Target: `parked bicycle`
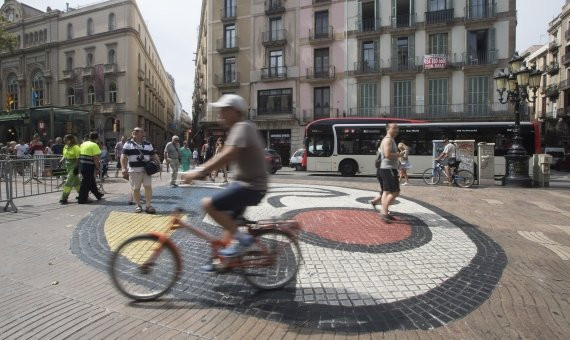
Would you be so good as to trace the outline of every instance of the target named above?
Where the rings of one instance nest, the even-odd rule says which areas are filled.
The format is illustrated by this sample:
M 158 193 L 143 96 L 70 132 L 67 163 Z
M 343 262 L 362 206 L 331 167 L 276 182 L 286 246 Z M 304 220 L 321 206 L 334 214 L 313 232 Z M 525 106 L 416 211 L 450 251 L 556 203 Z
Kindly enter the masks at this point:
M 300 228 L 297 222 L 292 220 L 262 221 L 257 222 L 244 220 L 240 224 L 240 229 L 245 229 L 254 238 L 254 242 L 245 253 L 238 257 L 222 257 L 218 252 L 229 245 L 210 234 L 181 219 L 182 212 L 178 210 L 172 214 L 170 230 L 182 228 L 207 241 L 211 247 L 213 263 L 217 273 L 235 273 L 243 275 L 244 279 L 254 287 L 264 290 L 277 289 L 285 286 L 295 279 L 301 260 L 301 253 L 297 237 Z M 182 274 L 182 262 L 180 252 L 167 233 L 151 232 L 129 238 L 117 247 L 111 259 L 110 272 L 113 283 L 122 294 L 137 301 L 150 301 L 156 299 L 170 290 Z
M 468 170 L 463 169 L 459 170 L 458 168 L 461 161 L 457 160 L 456 163 L 451 166 L 451 177 L 449 180 L 449 182 L 463 188 L 467 188 L 471 187 L 474 183 L 474 176 L 472 172 Z M 439 183 L 442 177 L 447 178 L 445 171 L 444 166 L 440 161 L 436 160 L 435 168 L 430 168 L 426 169 L 423 173 L 423 179 L 426 184 L 431 185 L 435 185 Z

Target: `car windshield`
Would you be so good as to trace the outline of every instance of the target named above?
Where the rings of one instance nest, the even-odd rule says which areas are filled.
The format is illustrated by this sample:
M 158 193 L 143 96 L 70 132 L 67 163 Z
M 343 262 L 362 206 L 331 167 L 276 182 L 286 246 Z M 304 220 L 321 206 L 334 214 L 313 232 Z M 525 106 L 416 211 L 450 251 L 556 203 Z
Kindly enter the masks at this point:
M 564 153 L 563 152 L 551 151 L 547 153 L 554 157 L 560 158 L 564 157 Z

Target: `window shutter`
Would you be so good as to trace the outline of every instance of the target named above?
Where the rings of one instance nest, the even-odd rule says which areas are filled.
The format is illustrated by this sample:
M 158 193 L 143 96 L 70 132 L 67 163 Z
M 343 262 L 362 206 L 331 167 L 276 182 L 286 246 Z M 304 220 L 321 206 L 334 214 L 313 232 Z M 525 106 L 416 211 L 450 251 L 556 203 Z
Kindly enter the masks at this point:
M 446 8 L 444 9 L 452 9 L 453 7 L 453 0 L 446 0 Z
M 379 40 L 374 40 L 374 66 L 373 66 L 375 71 L 377 71 L 377 68 L 380 66 L 376 67 L 375 65 L 379 65 L 380 58 L 379 55 Z
M 488 61 L 489 61 L 494 63 L 497 58 L 498 54 L 496 51 L 496 29 L 494 28 L 490 28 L 488 33 L 489 35 L 489 46 L 488 57 L 487 55 Z
M 396 25 L 396 0 L 391 0 L 391 21 L 392 27 L 395 27 Z
M 397 48 L 397 39 L 396 37 L 392 37 L 392 46 L 391 57 L 391 61 L 392 67 L 397 67 L 398 63 Z
M 380 21 L 380 0 L 375 0 L 375 30 L 379 30 L 381 26 Z
M 357 21 L 357 25 L 356 30 L 361 31 L 363 31 L 363 24 L 362 19 L 363 21 L 362 12 L 362 1 L 360 0 L 358 0 L 358 6 Z
M 409 62 L 411 65 L 415 65 L 415 36 L 413 35 L 408 38 L 408 46 Z

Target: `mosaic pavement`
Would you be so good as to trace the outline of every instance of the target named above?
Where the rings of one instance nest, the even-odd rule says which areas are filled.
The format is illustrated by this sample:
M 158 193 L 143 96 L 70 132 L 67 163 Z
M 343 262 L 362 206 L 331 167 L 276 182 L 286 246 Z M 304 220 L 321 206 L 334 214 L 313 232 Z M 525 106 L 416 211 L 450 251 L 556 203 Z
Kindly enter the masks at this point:
M 376 194 L 372 191 L 326 186 L 276 184 L 272 186 L 261 205 L 247 209 L 246 217 L 253 220 L 277 217 L 297 219 L 303 228 L 299 238 L 304 260 L 295 281 L 283 290 L 259 293 L 236 274 L 201 274 L 197 268 L 209 260 L 209 247 L 205 242 L 182 230 L 172 233 L 173 239 L 183 253 L 184 273 L 170 294 L 174 297 L 211 307 L 224 308 L 266 319 L 303 327 L 353 332 L 383 331 L 397 329 L 426 329 L 438 327 L 469 314 L 487 299 L 498 282 L 508 261 L 503 249 L 475 227 L 435 207 L 401 197 L 392 209 L 397 221 L 385 224 L 367 202 Z M 199 186 L 155 189 L 153 203 L 159 215 L 134 214 L 126 202 L 108 201 L 80 222 L 75 231 L 71 244 L 72 251 L 85 262 L 106 271 L 111 250 L 127 237 L 147 231 L 165 229 L 168 222 L 167 214 L 175 207 L 184 207 L 190 221 L 207 231 L 220 235 L 221 231 L 200 209 L 200 199 L 224 188 L 213 184 Z

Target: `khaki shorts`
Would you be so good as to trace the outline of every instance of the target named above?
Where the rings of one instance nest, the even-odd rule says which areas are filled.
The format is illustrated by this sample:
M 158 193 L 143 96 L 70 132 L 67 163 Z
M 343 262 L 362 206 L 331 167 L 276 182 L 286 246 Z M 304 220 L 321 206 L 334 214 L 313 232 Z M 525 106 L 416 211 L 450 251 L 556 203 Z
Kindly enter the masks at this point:
M 147 187 L 151 187 L 152 183 L 151 176 L 147 174 L 145 173 L 147 172 L 130 172 L 129 175 L 129 181 L 132 190 L 140 190 L 141 186 L 141 183 L 145 188 Z

